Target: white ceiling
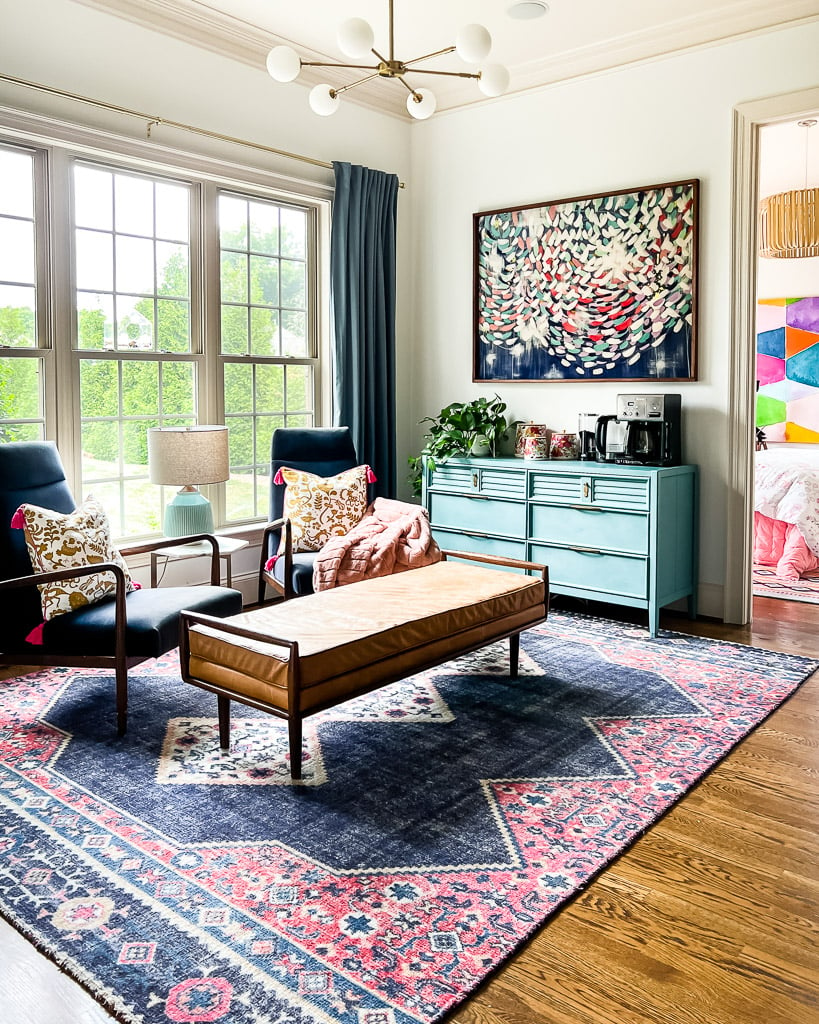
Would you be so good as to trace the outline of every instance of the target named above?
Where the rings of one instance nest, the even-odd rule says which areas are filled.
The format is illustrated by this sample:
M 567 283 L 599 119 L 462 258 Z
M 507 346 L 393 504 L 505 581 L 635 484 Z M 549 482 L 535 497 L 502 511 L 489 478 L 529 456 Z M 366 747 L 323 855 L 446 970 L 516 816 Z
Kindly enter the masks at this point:
M 576 0 L 550 0 L 550 11 L 537 20 L 513 20 L 506 12 L 512 0 L 394 0 L 395 58 L 403 62 L 454 44 L 456 33 L 466 23 L 479 22 L 489 29 L 494 43 L 488 61 L 506 65 L 511 73 L 510 92 L 519 91 L 692 47 L 701 46 L 777 26 L 819 20 L 819 0 Z M 373 26 L 378 50 L 387 56 L 389 0 L 178 0 L 76 0 L 264 69 L 266 51 L 280 42 L 293 45 L 304 59 L 346 60 L 336 44 L 337 24 L 351 17 L 364 17 Z M 474 81 L 417 75 L 412 83 L 434 90 L 439 110 L 485 100 Z M 344 99 L 407 116 L 404 89 L 398 82 L 376 81 L 350 91 Z M 359 73 L 324 69 L 303 69 L 300 81 L 340 85 L 353 80 Z M 429 66 L 442 70 L 473 70 L 454 54 L 431 61 Z

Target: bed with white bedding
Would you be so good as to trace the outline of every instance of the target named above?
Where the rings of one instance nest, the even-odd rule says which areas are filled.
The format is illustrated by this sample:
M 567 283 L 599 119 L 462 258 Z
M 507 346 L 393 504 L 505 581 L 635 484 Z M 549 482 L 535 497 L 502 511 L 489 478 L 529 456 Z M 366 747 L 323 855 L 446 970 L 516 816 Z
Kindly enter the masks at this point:
M 778 579 L 793 581 L 805 576 L 819 574 L 819 453 L 810 448 L 793 448 L 781 446 L 755 452 L 754 532 L 754 563 L 774 567 Z

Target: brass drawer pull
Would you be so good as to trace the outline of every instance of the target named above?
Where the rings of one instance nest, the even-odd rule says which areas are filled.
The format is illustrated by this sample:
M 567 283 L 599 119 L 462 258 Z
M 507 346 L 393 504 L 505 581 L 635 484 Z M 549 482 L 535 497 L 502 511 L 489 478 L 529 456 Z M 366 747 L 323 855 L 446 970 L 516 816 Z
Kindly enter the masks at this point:
M 576 551 L 580 553 L 584 553 L 596 555 L 601 555 L 604 553 L 598 549 L 595 549 L 591 547 L 570 545 L 570 550 Z
M 588 482 L 584 482 L 583 487 L 583 497 L 588 498 L 590 494 L 590 486 Z

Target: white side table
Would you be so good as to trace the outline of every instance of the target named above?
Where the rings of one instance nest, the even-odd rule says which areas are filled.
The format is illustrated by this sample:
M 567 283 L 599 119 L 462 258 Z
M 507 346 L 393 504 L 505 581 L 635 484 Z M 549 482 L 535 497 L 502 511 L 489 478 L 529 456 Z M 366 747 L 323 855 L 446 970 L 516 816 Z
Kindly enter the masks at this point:
M 151 588 L 155 588 L 157 584 L 157 566 L 159 557 L 165 557 L 165 564 L 170 561 L 186 559 L 211 555 L 213 549 L 208 541 L 198 541 L 189 544 L 157 549 L 151 552 Z M 232 587 L 232 554 L 248 546 L 249 541 L 225 536 L 216 536 L 219 553 L 219 557 L 226 562 L 226 587 Z

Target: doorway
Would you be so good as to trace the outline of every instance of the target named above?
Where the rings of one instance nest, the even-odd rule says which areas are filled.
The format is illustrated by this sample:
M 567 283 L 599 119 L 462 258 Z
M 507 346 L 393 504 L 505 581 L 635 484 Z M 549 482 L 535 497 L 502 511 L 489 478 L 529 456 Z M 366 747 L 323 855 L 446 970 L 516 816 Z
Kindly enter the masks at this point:
M 757 256 L 756 265 L 756 387 L 757 441 L 754 459 L 754 532 L 752 586 L 754 615 L 760 598 L 819 604 L 819 555 L 819 533 L 811 513 L 819 503 L 819 360 L 819 258 Z M 819 184 L 819 116 L 815 110 L 807 117 L 762 125 L 759 130 L 758 201 Z
M 765 126 L 806 118 L 819 108 L 819 87 L 808 90 L 740 105 L 734 112 L 732 243 L 731 336 L 728 429 L 729 440 L 726 560 L 723 616 L 726 622 L 744 624 L 752 618 L 752 549 L 756 374 L 757 228 L 756 220 L 759 185 L 760 130 Z

